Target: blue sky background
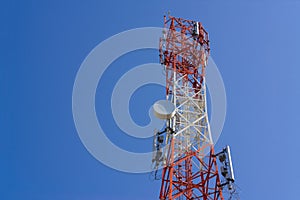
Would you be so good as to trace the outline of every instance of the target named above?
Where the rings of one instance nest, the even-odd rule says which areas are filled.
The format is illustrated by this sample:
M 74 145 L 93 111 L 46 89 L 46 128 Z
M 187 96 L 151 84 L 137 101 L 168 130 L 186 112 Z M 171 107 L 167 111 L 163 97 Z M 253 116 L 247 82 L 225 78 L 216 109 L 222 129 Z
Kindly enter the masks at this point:
M 299 113 L 300 91 L 299 83 L 300 69 L 299 51 L 300 41 L 300 0 L 233 0 L 141 1 L 123 1 L 119 0 L 103 1 L 90 0 L 86 1 L 1 1 L 0 9 L 1 27 L 0 81 L 1 103 L 0 123 L 1 131 L 0 153 L 1 157 L 0 170 L 0 199 L 45 200 L 85 200 L 108 199 L 117 200 L 158 199 L 160 181 L 149 181 L 149 174 L 128 174 L 116 171 L 105 166 L 91 156 L 82 144 L 77 134 L 72 117 L 72 88 L 77 71 L 85 57 L 97 44 L 115 34 L 132 28 L 163 25 L 163 14 L 170 10 L 172 15 L 201 21 L 210 34 L 211 46 L 211 54 L 223 77 L 226 89 L 228 103 L 225 127 L 216 147 L 220 149 L 227 144 L 231 144 L 237 183 L 241 190 L 242 200 L 265 199 L 280 200 L 298 199 L 299 179 L 299 130 L 300 118 Z M 98 116 L 106 116 L 101 123 L 108 136 L 117 144 L 129 150 L 147 151 L 149 141 L 143 141 L 125 136 L 115 124 L 109 109 L 112 86 L 124 72 L 139 64 L 158 61 L 158 53 L 152 50 L 132 52 L 113 63 L 99 84 L 96 97 Z M 133 117 L 139 124 L 148 124 L 147 111 L 152 102 L 163 97 L 163 88 L 154 85 L 144 87 L 137 91 L 132 98 L 130 110 Z

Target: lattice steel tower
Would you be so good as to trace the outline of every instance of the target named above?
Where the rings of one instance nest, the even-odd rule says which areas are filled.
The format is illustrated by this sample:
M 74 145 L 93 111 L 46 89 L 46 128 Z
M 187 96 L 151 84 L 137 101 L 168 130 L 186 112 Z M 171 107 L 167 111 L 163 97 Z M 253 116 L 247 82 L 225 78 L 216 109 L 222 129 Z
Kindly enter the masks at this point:
M 161 132 L 155 131 L 154 149 L 156 149 L 153 159 L 153 166 L 155 169 L 162 168 L 162 172 L 161 176 L 162 182 L 159 197 L 161 200 L 170 199 L 193 199 L 214 200 L 223 199 L 222 189 L 222 185 L 218 171 L 217 162 L 217 155 L 215 155 L 208 117 L 206 95 L 205 72 L 210 51 L 208 34 L 200 22 L 178 18 L 170 16 L 165 16 L 163 34 L 160 40 L 160 61 L 164 68 L 166 76 L 166 95 L 165 108 L 162 102 L 155 104 L 156 108 L 161 107 L 166 110 L 170 102 L 174 108 L 174 111 L 166 111 L 165 116 L 163 111 L 157 111 L 156 115 L 162 119 L 166 120 L 165 128 Z

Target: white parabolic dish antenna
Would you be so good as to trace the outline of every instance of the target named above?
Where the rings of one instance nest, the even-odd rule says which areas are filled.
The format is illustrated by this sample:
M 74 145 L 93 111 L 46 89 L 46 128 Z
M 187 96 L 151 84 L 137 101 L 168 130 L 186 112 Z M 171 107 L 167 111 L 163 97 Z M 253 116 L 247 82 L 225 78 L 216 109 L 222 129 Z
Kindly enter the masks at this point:
M 153 106 L 154 113 L 156 117 L 160 119 L 167 120 L 171 118 L 175 115 L 175 106 L 170 101 L 166 100 L 160 100 L 156 102 L 155 103 Z

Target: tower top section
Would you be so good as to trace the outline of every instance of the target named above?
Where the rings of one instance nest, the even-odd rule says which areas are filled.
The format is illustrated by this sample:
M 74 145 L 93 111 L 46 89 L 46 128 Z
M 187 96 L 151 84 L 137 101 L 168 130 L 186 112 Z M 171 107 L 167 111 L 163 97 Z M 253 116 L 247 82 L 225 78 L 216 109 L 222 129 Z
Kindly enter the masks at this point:
M 209 43 L 209 39 L 208 34 L 200 22 L 178 18 L 171 16 L 164 16 L 164 24 L 163 35 L 160 39 L 160 60 L 161 64 L 168 66 L 173 65 L 174 69 L 176 68 L 179 73 L 191 74 L 195 73 L 195 69 L 206 66 L 210 50 Z

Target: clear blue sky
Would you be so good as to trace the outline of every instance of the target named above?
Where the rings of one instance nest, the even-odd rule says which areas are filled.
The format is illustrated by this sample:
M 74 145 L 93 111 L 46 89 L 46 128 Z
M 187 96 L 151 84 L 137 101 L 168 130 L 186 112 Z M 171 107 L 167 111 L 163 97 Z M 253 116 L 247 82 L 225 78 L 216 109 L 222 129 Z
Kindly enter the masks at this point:
M 299 84 L 300 68 L 299 50 L 300 42 L 300 0 L 197 0 L 189 1 L 167 0 L 131 1 L 127 0 L 49 1 L 29 1 L 1 1 L 1 50 L 0 81 L 1 103 L 0 125 L 1 129 L 0 199 L 11 200 L 89 200 L 108 199 L 117 200 L 158 199 L 160 181 L 153 182 L 149 180 L 149 174 L 128 174 L 116 171 L 105 166 L 91 156 L 82 144 L 77 134 L 72 117 L 72 88 L 76 73 L 82 61 L 97 44 L 115 34 L 133 28 L 148 26 L 162 26 L 164 13 L 170 9 L 172 15 L 201 21 L 210 33 L 212 55 L 223 77 L 228 99 L 227 116 L 224 129 L 216 148 L 221 148 L 226 144 L 231 144 L 237 183 L 242 190 L 241 195 L 243 200 L 263 199 L 282 200 L 298 199 L 298 193 L 300 185 L 299 160 L 300 88 Z M 123 72 L 139 64 L 158 61 L 157 52 L 149 50 L 129 54 L 116 61 L 107 72 L 107 77 L 101 81 L 96 95 L 98 115 L 108 116 L 102 121 L 103 127 L 113 141 L 124 148 L 133 150 L 134 145 L 145 146 L 141 141 L 124 136 L 113 121 L 109 108 L 112 85 Z M 146 125 L 148 107 L 155 99 L 163 98 L 163 89 L 156 86 L 146 86 L 136 92 L 131 101 L 138 102 L 138 109 L 132 106 L 131 113 L 138 123 Z M 153 91 L 146 102 L 143 97 L 148 91 Z M 116 72 L 119 65 L 123 65 L 122 71 Z M 107 78 L 115 75 L 114 79 Z

